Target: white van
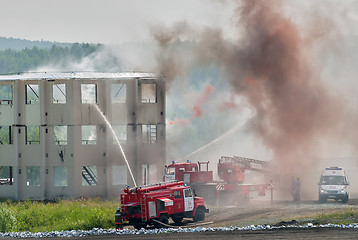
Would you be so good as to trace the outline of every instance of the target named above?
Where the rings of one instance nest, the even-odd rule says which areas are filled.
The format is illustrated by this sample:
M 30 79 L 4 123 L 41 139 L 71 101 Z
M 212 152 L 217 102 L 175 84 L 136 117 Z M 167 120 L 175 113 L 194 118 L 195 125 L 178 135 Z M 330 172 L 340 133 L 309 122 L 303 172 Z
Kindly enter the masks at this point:
M 342 200 L 343 204 L 347 202 L 349 198 L 349 181 L 344 168 L 340 167 L 329 167 L 324 170 L 318 183 L 319 187 L 319 202 L 325 202 L 329 199 Z

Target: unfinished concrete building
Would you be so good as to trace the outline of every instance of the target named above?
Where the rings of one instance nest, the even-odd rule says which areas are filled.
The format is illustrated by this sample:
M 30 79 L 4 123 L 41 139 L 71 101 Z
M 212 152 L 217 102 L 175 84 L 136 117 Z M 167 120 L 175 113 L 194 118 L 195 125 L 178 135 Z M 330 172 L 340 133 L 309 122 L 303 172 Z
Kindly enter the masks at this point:
M 111 199 L 118 196 L 126 185 L 134 186 L 134 182 L 139 185 L 155 182 L 161 179 L 165 162 L 165 82 L 162 77 L 149 73 L 27 73 L 25 74 L 0 76 L 0 198 L 8 198 L 17 200 L 92 197 L 98 197 Z M 117 142 L 117 138 L 123 148 L 126 160 Z M 134 181 L 131 179 L 130 168 L 133 172 Z M 126 158 L 130 167 L 127 167 Z

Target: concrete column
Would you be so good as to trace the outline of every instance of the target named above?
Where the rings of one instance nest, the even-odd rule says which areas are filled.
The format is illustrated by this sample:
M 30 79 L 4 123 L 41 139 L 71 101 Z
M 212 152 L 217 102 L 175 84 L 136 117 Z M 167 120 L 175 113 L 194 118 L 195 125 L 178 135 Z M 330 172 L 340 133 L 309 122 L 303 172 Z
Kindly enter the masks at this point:
M 158 90 L 157 90 L 159 102 L 158 103 L 158 113 L 160 121 L 158 122 L 159 126 L 157 127 L 158 131 L 157 133 L 158 135 L 159 143 L 162 147 L 160 148 L 161 152 L 161 156 L 163 157 L 162 166 L 159 166 L 158 171 L 158 177 L 162 177 L 159 175 L 162 174 L 162 170 L 167 163 L 166 158 L 166 85 L 165 78 L 163 78 L 158 80 Z
M 41 121 L 40 125 L 41 125 L 40 129 L 41 137 L 40 135 L 41 153 L 41 162 L 42 162 L 41 166 L 43 171 L 42 171 L 40 175 L 41 179 L 42 197 L 42 201 L 43 200 L 47 199 L 47 195 L 49 180 L 49 176 L 48 163 L 46 155 L 48 152 L 48 141 L 49 143 L 48 134 L 48 128 L 47 124 L 49 100 L 50 102 L 52 94 L 50 94 L 51 89 L 50 84 L 47 80 L 43 80 L 39 83 L 40 91 L 40 107 Z
M 15 165 L 13 170 L 13 174 L 15 183 L 15 199 L 20 200 L 22 196 L 21 193 L 23 181 L 22 175 L 25 174 L 25 169 L 22 169 L 22 165 L 21 156 L 23 148 L 24 140 L 23 141 L 24 133 L 25 129 L 23 123 L 24 112 L 25 98 L 25 93 L 24 82 L 20 81 L 14 81 L 14 94 L 13 99 L 14 97 L 14 115 L 15 113 L 14 120 L 15 118 L 14 127 L 15 125 L 13 139 L 15 147 Z M 21 170 L 21 175 L 20 173 Z

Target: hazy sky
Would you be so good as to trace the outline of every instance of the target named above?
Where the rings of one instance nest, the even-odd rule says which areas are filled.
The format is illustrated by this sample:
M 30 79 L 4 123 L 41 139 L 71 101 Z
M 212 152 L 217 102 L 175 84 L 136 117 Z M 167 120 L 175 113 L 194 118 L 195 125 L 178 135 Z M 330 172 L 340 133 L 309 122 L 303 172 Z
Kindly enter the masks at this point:
M 178 21 L 184 21 L 197 27 L 208 26 L 221 28 L 226 35 L 230 35 L 230 29 L 235 26 L 235 19 L 233 19 L 234 4 L 228 0 L 60 0 L 0 0 L 0 36 L 37 40 L 46 40 L 64 42 L 118 43 L 129 41 L 146 41 L 151 39 L 149 31 L 152 24 L 160 24 L 169 26 Z M 355 0 L 285 0 L 286 9 L 291 18 L 299 21 L 306 18 L 308 9 L 310 15 L 314 15 L 316 10 L 323 11 L 335 21 L 335 17 L 342 15 L 348 16 L 353 27 L 357 24 L 358 16 L 358 5 Z M 301 14 L 303 9 L 305 13 Z
M 150 24 L 157 24 L 170 25 L 174 22 L 187 20 L 190 24 L 219 26 L 224 29 L 230 26 L 230 18 L 232 14 L 232 10 L 229 5 L 217 0 L 104 0 L 0 0 L 0 36 L 5 37 L 10 37 L 27 39 L 32 40 L 46 40 L 64 42 L 72 42 L 117 43 L 128 41 L 141 41 L 150 39 L 149 28 Z

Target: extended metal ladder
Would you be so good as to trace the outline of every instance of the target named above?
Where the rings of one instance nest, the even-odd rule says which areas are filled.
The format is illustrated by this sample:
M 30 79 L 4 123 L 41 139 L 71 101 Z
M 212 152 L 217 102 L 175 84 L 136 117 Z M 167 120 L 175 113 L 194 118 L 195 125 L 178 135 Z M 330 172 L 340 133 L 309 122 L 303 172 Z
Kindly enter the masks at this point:
M 248 169 L 256 171 L 262 171 L 266 172 L 263 168 L 270 168 L 271 166 L 271 164 L 270 163 L 265 161 L 248 158 L 235 156 L 231 157 L 227 156 L 222 156 L 219 160 L 220 163 L 230 163 L 243 166 L 244 167 L 247 169 Z M 262 168 L 255 168 L 251 165 L 253 164 L 257 164 L 261 166 Z

